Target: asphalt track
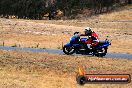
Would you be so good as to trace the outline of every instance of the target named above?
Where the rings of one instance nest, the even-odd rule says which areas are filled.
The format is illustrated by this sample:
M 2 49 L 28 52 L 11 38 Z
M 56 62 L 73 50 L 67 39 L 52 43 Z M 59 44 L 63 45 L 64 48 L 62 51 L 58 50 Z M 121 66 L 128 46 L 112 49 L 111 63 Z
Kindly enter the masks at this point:
M 0 46 L 0 50 L 9 50 L 22 51 L 28 51 L 37 53 L 40 52 L 44 52 L 52 54 L 56 54 L 63 55 L 64 54 L 62 50 L 58 49 L 46 49 L 32 48 L 24 48 L 16 47 L 4 46 Z M 109 58 L 117 58 L 122 59 L 120 58 L 131 59 L 132 61 L 132 54 L 127 54 L 123 53 L 125 54 L 121 53 L 106 53 L 108 54 L 104 57 Z M 76 55 L 75 53 L 74 55 Z M 88 56 L 89 56 L 89 55 L 88 54 Z

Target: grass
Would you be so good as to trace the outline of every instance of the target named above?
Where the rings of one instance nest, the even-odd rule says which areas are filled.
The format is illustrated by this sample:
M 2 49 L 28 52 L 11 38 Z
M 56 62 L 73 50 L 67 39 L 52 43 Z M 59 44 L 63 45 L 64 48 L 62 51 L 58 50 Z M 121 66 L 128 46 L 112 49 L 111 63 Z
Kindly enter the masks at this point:
M 82 86 L 77 85 L 75 79 L 76 74 L 75 72 L 78 66 L 83 65 L 85 65 L 87 68 L 87 73 L 92 74 L 98 74 L 98 73 L 102 74 L 106 73 L 104 74 L 131 74 L 132 76 L 132 62 L 131 60 L 123 59 L 100 58 L 88 56 L 74 56 L 60 55 L 41 53 L 24 52 L 16 51 L 6 51 L 0 50 L 0 87 L 3 88 L 79 88 Z M 109 88 L 131 88 L 132 84 L 132 83 L 128 84 L 87 84 L 82 87 L 84 88 Z
M 62 41 L 64 45 L 66 43 L 70 40 L 69 39 L 75 31 L 78 31 L 82 33 L 85 27 L 89 26 L 93 28 L 93 29 L 99 36 L 101 40 L 104 40 L 106 37 L 106 35 L 110 35 L 110 39 L 112 40 L 112 45 L 109 49 L 109 52 L 124 53 L 128 53 L 132 54 L 132 49 L 131 51 L 132 43 L 132 33 L 131 28 L 132 30 L 131 22 L 110 22 L 108 21 L 123 20 L 131 20 L 131 6 L 128 6 L 121 10 L 107 14 L 97 15 L 99 16 L 94 16 L 88 19 L 84 20 L 51 20 L 53 21 L 45 20 L 26 20 L 20 19 L 22 20 L 14 19 L 6 19 L 0 18 L 0 34 L 1 32 L 0 39 L 0 45 L 2 45 L 4 40 L 4 45 L 7 46 L 13 46 L 14 44 L 19 45 L 22 47 L 31 47 L 33 46 L 39 48 L 53 48 L 60 49 L 62 46 Z
M 63 43 L 64 44 L 69 41 L 69 39 L 75 31 L 79 31 L 82 32 L 84 28 L 85 27 L 78 27 L 78 24 L 82 25 L 81 24 L 80 22 L 79 24 L 79 20 L 76 24 L 76 26 L 72 26 L 62 25 L 61 26 L 56 24 L 46 24 L 46 25 L 42 23 L 37 23 L 33 22 L 32 25 L 30 22 L 22 21 L 21 20 L 15 21 L 11 20 L 11 24 L 12 23 L 14 22 L 20 24 L 15 28 L 17 29 L 10 29 L 4 28 L 8 30 L 1 30 L 0 40 L 1 46 L 3 42 L 4 39 L 4 45 L 7 46 L 12 46 L 15 44 L 19 45 L 22 47 L 30 47 L 35 46 L 33 47 L 44 48 L 42 47 L 49 48 L 58 48 L 62 47 L 62 41 Z M 117 52 L 128 53 L 132 53 L 131 49 L 132 45 L 132 38 L 131 34 L 132 34 L 131 30 L 130 23 L 107 23 L 101 24 L 103 23 L 97 23 L 97 25 L 99 24 L 101 25 L 114 27 L 116 28 L 101 28 L 101 26 L 98 26 L 98 28 L 94 28 L 94 31 L 100 35 L 98 36 L 102 39 L 101 40 L 105 39 L 107 34 L 111 36 L 110 39 L 112 39 L 112 45 L 109 50 L 111 52 Z M 25 28 L 24 28 L 20 26 L 25 24 L 30 25 L 31 25 L 31 27 L 25 26 Z M 34 34 L 37 33 L 33 31 L 41 31 L 39 32 L 43 34 Z M 34 24 L 39 25 L 38 30 Z M 26 31 L 30 29 L 30 32 L 26 32 Z M 116 26 L 120 26 L 121 28 L 117 29 L 119 28 Z M 19 29 L 19 27 L 22 28 L 24 29 Z M 8 27 L 8 24 L 5 24 L 5 26 L 7 25 Z M 4 19 L 7 21 L 9 20 Z M 47 25 L 48 27 L 45 26 Z M 64 22 L 65 24 L 65 21 Z M 10 22 L 9 23 L 10 25 Z M 63 22 L 62 23 L 63 25 Z M 37 29 L 34 29 L 35 28 Z M 37 45 L 38 44 L 40 45 Z
M 105 14 L 106 15 L 102 14 L 104 15 L 99 15 L 99 17 L 101 20 L 108 21 L 121 21 L 119 20 L 123 21 L 127 21 L 130 20 L 131 22 L 132 18 L 132 13 L 131 9 L 132 11 L 132 6 L 128 5 L 129 6 L 125 6 L 121 8 L 118 9 L 121 11 L 115 11 L 111 13 Z

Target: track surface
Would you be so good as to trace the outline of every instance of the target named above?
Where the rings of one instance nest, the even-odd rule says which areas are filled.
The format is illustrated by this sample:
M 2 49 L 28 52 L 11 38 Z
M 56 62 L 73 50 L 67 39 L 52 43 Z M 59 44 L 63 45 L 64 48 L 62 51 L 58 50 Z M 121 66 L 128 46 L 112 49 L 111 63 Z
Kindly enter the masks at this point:
M 4 46 L 0 46 L 0 49 L 3 50 L 10 50 L 23 51 L 29 51 L 37 53 L 38 52 L 44 52 L 54 54 L 59 54 L 63 55 L 64 54 L 62 50 L 58 49 L 46 49 L 32 48 L 24 48 L 14 47 Z M 131 59 L 132 61 L 132 54 L 128 54 L 116 53 L 106 53 L 108 54 L 104 57 L 109 58 L 122 58 Z M 75 55 L 76 55 L 76 54 L 75 53 Z

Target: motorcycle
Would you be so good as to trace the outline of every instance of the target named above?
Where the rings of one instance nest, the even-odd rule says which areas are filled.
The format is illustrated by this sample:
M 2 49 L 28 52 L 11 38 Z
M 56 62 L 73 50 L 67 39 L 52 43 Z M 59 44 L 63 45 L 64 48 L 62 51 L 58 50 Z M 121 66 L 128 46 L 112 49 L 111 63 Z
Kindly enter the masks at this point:
M 97 46 L 93 49 L 94 48 L 90 49 L 88 48 L 86 43 L 84 42 L 89 38 L 80 38 L 80 36 L 76 36 L 74 35 L 70 38 L 70 42 L 69 42 L 63 46 L 63 52 L 68 55 L 75 54 L 73 53 L 80 54 L 91 55 L 99 57 L 102 57 L 106 55 L 107 54 L 107 50 L 110 45 L 111 45 L 110 41 L 106 38 L 105 40 L 101 41 L 100 40 L 98 45 L 95 45 Z

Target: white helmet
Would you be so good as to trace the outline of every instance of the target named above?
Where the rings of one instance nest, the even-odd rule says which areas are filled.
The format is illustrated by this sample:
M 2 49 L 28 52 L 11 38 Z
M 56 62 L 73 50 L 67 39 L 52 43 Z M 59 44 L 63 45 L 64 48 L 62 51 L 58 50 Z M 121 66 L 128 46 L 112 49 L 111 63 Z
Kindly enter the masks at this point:
M 93 31 L 92 30 L 90 27 L 86 27 L 85 30 L 89 31 Z
M 91 34 L 92 30 L 90 27 L 86 27 L 84 32 L 85 32 L 86 35 Z

